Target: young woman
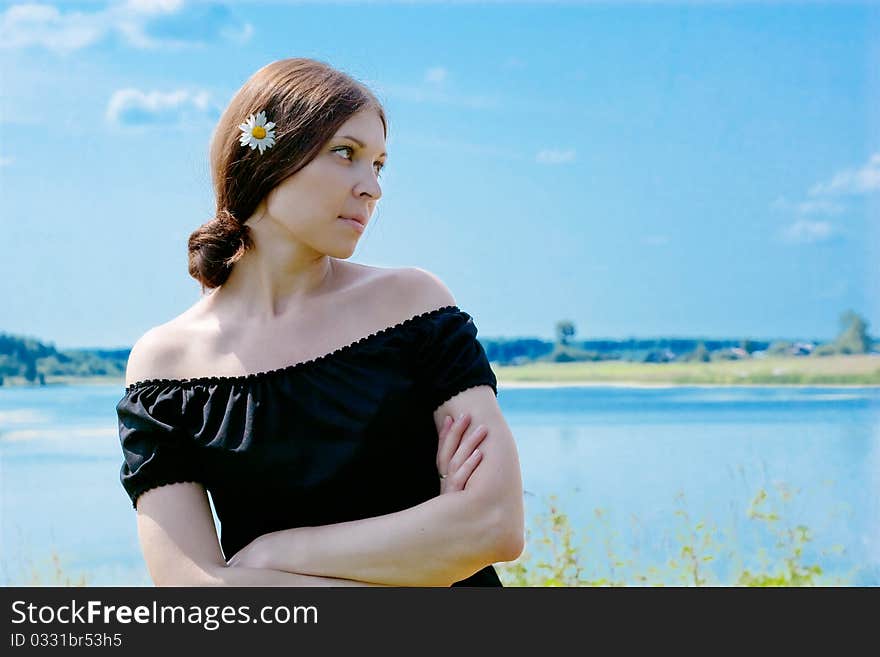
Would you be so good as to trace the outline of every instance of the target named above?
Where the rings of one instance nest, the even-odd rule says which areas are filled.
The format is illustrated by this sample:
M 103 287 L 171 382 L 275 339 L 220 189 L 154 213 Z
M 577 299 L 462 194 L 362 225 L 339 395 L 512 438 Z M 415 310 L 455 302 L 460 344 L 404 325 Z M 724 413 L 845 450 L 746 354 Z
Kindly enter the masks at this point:
M 523 493 L 516 445 L 498 405 L 496 382 L 472 320 L 437 277 L 419 268 L 378 268 L 347 262 L 382 196 L 378 178 L 385 161 L 386 116 L 378 100 L 363 84 L 319 61 L 297 58 L 273 62 L 255 73 L 236 94 L 217 125 L 210 151 L 217 215 L 190 235 L 188 272 L 201 283 L 203 296 L 181 315 L 150 330 L 135 343 L 127 365 L 125 394 L 116 406 L 124 460 L 119 477 L 137 512 L 139 538 L 151 577 L 157 585 L 278 586 L 501 586 L 492 563 L 516 559 L 524 547 Z M 210 492 L 221 530 L 219 544 L 206 492 Z

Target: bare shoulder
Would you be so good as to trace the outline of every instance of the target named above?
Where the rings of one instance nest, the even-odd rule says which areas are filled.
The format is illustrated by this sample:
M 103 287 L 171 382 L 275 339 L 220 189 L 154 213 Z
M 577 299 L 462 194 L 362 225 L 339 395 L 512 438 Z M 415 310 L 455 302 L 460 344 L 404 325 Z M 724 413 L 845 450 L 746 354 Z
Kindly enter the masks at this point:
M 419 314 L 442 307 L 456 305 L 455 299 L 448 287 L 438 276 L 424 269 L 416 267 L 404 267 L 390 270 L 386 273 L 387 288 L 397 297 L 411 315 Z
M 361 297 L 371 299 L 369 306 L 380 309 L 385 323 L 389 325 L 435 309 L 456 304 L 455 298 L 444 282 L 437 276 L 431 272 L 418 267 L 377 267 L 348 262 L 358 274 L 359 292 L 364 292 Z
M 183 349 L 179 340 L 173 340 L 170 324 L 164 324 L 151 329 L 138 339 L 133 346 L 128 359 L 125 377 L 125 385 L 128 386 L 135 382 L 157 378 L 168 378 L 175 364 L 179 362 L 183 355 Z

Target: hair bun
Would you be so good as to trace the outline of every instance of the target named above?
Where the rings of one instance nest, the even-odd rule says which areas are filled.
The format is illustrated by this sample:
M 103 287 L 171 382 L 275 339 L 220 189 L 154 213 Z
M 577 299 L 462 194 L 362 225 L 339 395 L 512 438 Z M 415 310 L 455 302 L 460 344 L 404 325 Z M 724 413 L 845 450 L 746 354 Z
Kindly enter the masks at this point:
M 231 212 L 226 209 L 220 209 L 213 218 L 194 231 L 188 239 L 189 261 L 189 274 L 201 283 L 203 289 L 218 287 L 224 283 L 231 272 L 233 266 L 253 244 L 248 226 L 237 220 Z

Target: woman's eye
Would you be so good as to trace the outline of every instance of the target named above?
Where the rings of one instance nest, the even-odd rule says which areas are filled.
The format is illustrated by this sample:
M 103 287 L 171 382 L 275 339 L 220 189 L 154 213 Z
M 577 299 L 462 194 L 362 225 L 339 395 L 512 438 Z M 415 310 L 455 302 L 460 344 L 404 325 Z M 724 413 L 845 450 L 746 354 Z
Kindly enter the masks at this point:
M 343 150 L 350 151 L 353 155 L 354 151 L 353 147 L 347 146 L 342 146 L 332 150 L 337 151 Z M 377 162 L 376 165 L 378 166 L 377 171 L 377 176 L 381 176 L 381 172 L 384 167 L 384 164 Z
M 332 150 L 336 151 L 345 150 L 350 151 L 353 155 L 354 150 L 352 147 L 346 146 L 336 148 Z

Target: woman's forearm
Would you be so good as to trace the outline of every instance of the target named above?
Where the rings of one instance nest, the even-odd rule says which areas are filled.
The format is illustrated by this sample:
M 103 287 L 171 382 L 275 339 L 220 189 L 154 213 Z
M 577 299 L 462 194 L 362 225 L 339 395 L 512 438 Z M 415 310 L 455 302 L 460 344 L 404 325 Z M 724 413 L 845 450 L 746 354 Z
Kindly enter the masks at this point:
M 478 502 L 465 490 L 438 496 L 411 508 L 377 517 L 314 527 L 301 527 L 274 532 L 259 537 L 260 566 L 295 573 L 341 578 L 394 586 L 448 586 L 469 576 L 493 562 L 505 560 L 506 550 L 500 537 L 501 516 Z
M 196 586 L 243 587 L 257 586 L 264 587 L 348 587 L 383 586 L 379 584 L 346 579 L 306 575 L 279 570 L 243 567 L 219 567 L 212 570 L 205 580 L 191 583 Z

